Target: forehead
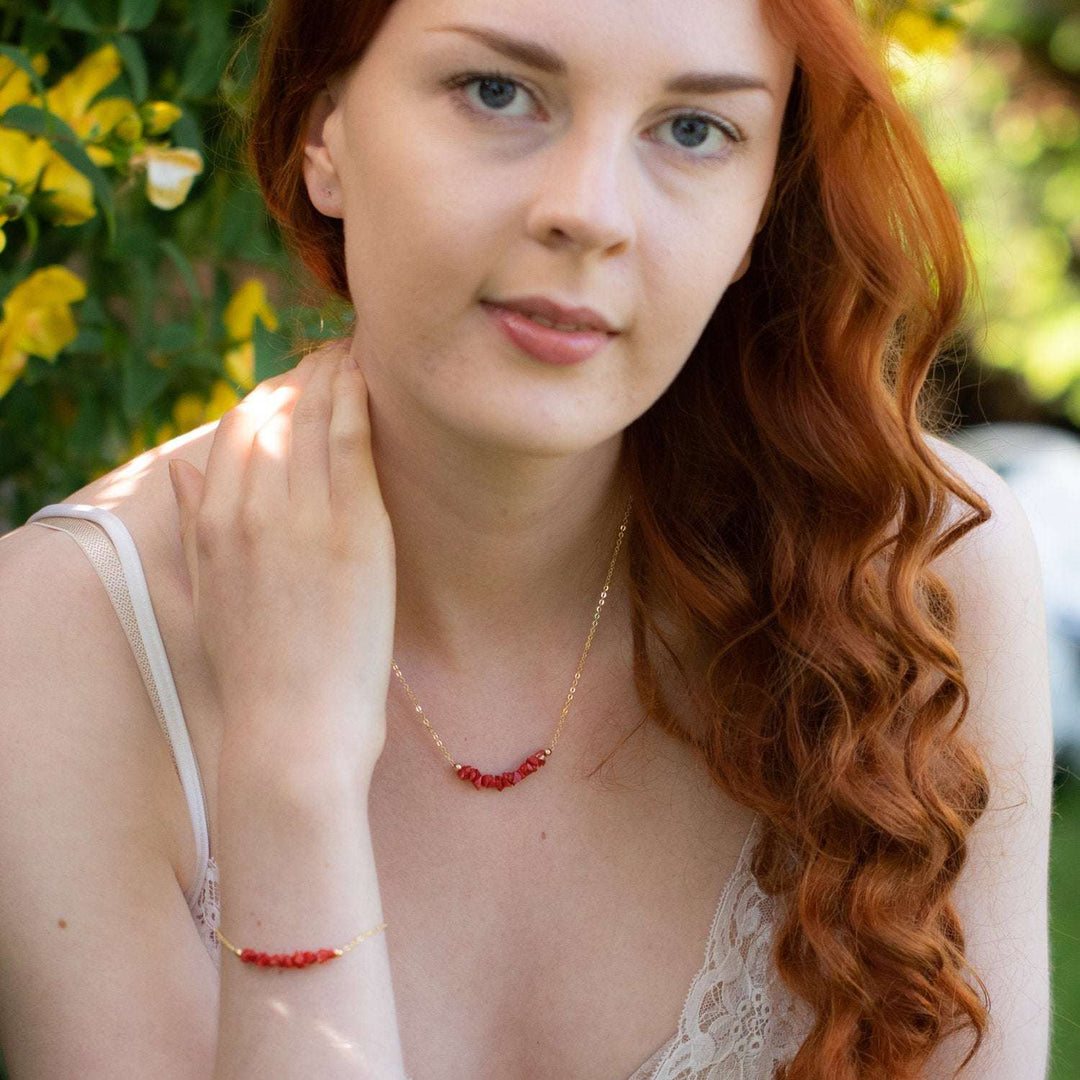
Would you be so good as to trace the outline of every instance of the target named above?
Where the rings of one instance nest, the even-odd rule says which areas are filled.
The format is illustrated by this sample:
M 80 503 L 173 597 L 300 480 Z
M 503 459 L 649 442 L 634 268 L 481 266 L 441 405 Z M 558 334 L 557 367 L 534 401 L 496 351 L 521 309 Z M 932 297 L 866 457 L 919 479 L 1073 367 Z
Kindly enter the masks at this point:
M 761 0 L 542 0 L 395 0 L 378 34 L 389 48 L 458 47 L 487 51 L 473 38 L 442 27 L 467 25 L 490 29 L 544 46 L 566 62 L 566 78 L 585 84 L 593 78 L 617 75 L 659 84 L 687 71 L 733 71 L 760 76 L 768 82 L 780 103 L 786 98 L 794 68 L 794 51 L 775 37 L 767 24 Z

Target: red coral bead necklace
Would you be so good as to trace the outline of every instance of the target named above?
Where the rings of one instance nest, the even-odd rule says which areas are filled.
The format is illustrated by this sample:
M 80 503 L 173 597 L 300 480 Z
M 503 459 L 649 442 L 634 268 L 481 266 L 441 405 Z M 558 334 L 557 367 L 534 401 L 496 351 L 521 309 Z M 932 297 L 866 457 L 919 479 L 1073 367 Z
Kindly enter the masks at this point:
M 491 788 L 499 791 L 516 784 L 542 767 L 553 752 L 566 719 L 606 601 L 618 555 L 628 524 L 633 500 L 632 496 L 627 505 L 607 574 L 587 637 L 583 651 L 550 745 L 527 756 L 515 769 L 500 773 L 484 773 L 471 764 L 462 764 L 455 761 L 428 720 L 396 662 L 391 658 L 392 669 L 404 687 L 423 723 L 430 733 L 442 754 L 456 771 L 459 778 L 472 784 L 476 789 Z

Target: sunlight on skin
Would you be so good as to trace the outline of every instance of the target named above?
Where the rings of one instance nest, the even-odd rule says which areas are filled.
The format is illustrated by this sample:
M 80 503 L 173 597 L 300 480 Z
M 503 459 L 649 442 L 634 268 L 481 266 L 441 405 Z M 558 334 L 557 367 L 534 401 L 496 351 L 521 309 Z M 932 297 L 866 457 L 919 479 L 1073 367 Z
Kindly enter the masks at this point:
M 265 383 L 256 387 L 238 405 L 242 415 L 250 416 L 248 430 L 258 439 L 260 450 L 279 460 L 286 454 L 285 437 L 288 426 L 289 410 L 285 410 L 264 432 L 259 430 L 284 405 L 292 407 L 303 389 L 295 385 L 269 386 Z M 137 489 L 139 482 L 159 460 L 167 447 L 161 446 L 147 451 L 114 471 L 108 483 L 93 495 L 94 505 L 112 510 Z M 207 429 L 220 421 L 214 420 L 169 441 L 167 446 L 170 457 L 184 458 L 183 448 L 206 434 Z

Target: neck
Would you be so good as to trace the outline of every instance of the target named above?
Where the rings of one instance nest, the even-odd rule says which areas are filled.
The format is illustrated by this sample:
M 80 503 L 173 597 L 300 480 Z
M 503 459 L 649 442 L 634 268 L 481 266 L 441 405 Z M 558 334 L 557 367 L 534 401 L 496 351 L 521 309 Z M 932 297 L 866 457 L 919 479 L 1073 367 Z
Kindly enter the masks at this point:
M 618 472 L 620 438 L 573 456 L 540 458 L 506 454 L 462 441 L 436 442 L 392 422 L 372 401 L 372 450 L 381 490 L 394 532 L 397 578 L 397 596 L 394 653 L 408 679 L 410 658 L 449 677 L 474 675 L 501 665 L 503 671 L 523 671 L 533 664 L 552 664 L 558 679 L 569 683 L 578 662 L 610 564 L 629 496 Z M 625 591 L 626 541 L 624 537 L 597 633 L 599 639 Z

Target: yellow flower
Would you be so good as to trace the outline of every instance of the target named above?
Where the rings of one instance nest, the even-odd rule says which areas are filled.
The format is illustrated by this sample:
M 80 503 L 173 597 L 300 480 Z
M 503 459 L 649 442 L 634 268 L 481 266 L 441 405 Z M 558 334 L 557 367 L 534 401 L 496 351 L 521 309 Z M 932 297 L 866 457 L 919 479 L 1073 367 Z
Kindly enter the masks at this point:
M 202 425 L 205 421 L 205 412 L 206 402 L 197 394 L 190 391 L 179 396 L 174 403 L 172 410 L 172 418 L 178 433 L 182 434 Z
M 20 131 L 0 128 L 0 172 L 29 194 L 38 186 L 48 195 L 53 221 L 60 225 L 78 225 L 95 215 L 92 186 L 88 179 L 54 151 L 47 139 L 30 136 Z M 108 45 L 88 57 L 45 94 L 47 105 L 83 137 L 102 137 L 117 124 L 139 116 L 130 102 L 120 105 L 125 99 L 109 99 L 89 109 L 90 100 L 120 73 L 120 58 L 114 46 Z M 41 105 L 40 97 L 29 95 L 29 76 L 19 71 L 9 76 L 0 93 L 11 96 L 10 104 L 16 104 L 15 98 Z M 17 73 L 24 79 L 8 91 Z M 35 70 L 41 70 L 42 65 L 34 61 Z
M 274 331 L 278 326 L 278 317 L 268 302 L 263 281 L 253 277 L 243 281 L 228 303 L 223 313 L 223 320 L 230 339 L 238 342 L 251 338 L 254 332 L 255 319 L 259 318 L 269 330 Z
M 168 420 L 159 426 L 154 436 L 155 446 L 159 446 L 175 437 L 177 433 L 175 426 Z
M 181 117 L 183 111 L 177 106 L 167 101 L 153 101 L 144 103 L 141 109 L 141 114 L 146 134 L 152 136 L 163 134 Z
M 6 235 L 4 234 L 2 226 L 15 215 L 7 211 L 11 208 L 5 205 L 0 210 L 0 252 L 2 252 L 6 246 Z M 10 181 L 0 178 L 0 204 L 6 204 L 7 197 L 13 192 L 13 186 Z
M 946 20 L 936 19 L 932 11 L 904 7 L 889 19 L 885 27 L 885 33 L 892 36 L 911 52 L 918 54 L 930 51 L 949 52 L 954 48 L 961 36 L 962 26 L 954 16 Z
M 53 152 L 48 142 L 42 138 L 36 138 L 18 130 L 0 127 L 0 174 L 28 194 L 36 187 L 41 173 Z
M 89 180 L 53 150 L 47 140 L 29 135 L 21 131 L 0 127 L 0 175 L 11 181 L 22 194 L 29 195 L 38 187 L 50 196 L 51 215 L 56 224 L 69 225 L 79 224 L 94 216 L 92 186 Z
M 110 97 L 99 100 L 80 118 L 80 126 L 84 129 L 78 133 L 84 138 L 94 141 L 100 140 L 113 131 L 126 142 L 133 142 L 142 135 L 142 121 L 137 108 L 129 99 L 121 97 Z
M 0 56 L 0 115 L 13 105 L 29 102 L 33 97 L 30 78 L 25 71 L 6 56 Z M 44 74 L 48 67 L 48 61 L 45 54 L 39 54 L 31 59 L 31 66 L 39 75 Z
M 5 395 L 25 366 L 30 353 L 54 361 L 60 350 L 77 337 L 77 328 L 69 305 L 86 297 L 86 286 L 82 280 L 63 266 L 55 265 L 38 269 L 13 289 L 3 303 L 3 319 L 0 323 L 0 396 Z
M 93 189 L 89 179 L 57 154 L 53 152 L 41 176 L 40 190 L 50 195 L 51 220 L 58 225 L 76 225 L 84 222 L 95 215 L 93 200 Z
M 212 385 L 210 401 L 206 405 L 203 422 L 217 421 L 230 409 L 239 403 L 239 397 L 229 384 L 223 380 L 218 380 Z
M 255 361 L 253 341 L 247 340 L 230 349 L 225 353 L 224 364 L 226 372 L 233 381 L 246 390 L 252 390 L 255 384 L 254 373 Z
M 70 72 L 61 78 L 45 95 L 48 108 L 62 118 L 83 137 L 86 137 L 93 120 L 87 118 L 90 103 L 101 91 L 119 76 L 122 66 L 121 57 L 115 46 L 108 43 L 86 57 Z
M 84 145 L 84 149 L 93 162 L 100 167 L 106 167 L 115 164 L 115 157 L 113 153 L 105 147 L 90 143 Z
M 176 208 L 186 199 L 195 177 L 203 171 L 203 160 L 198 151 L 188 148 L 175 148 L 150 144 L 140 153 L 131 159 L 132 164 L 144 164 L 147 172 L 147 193 L 149 201 L 158 208 L 167 210 Z
M 93 101 L 120 74 L 122 63 L 116 47 L 109 43 L 89 55 L 45 93 L 45 102 L 31 92 L 29 76 L 6 57 L 0 57 L 0 115 L 8 105 L 24 102 L 45 106 L 66 122 L 85 143 L 86 153 L 98 167 L 116 164 L 112 151 L 99 143 L 111 136 L 132 144 L 143 136 L 143 119 L 137 106 L 127 98 L 116 96 Z M 14 181 L 29 196 L 39 184 L 48 197 L 55 225 L 78 225 L 95 215 L 92 184 L 56 152 L 46 139 L 32 137 L 18 131 L 0 128 L 0 174 Z M 32 61 L 36 71 L 43 72 L 47 64 L 43 54 Z

